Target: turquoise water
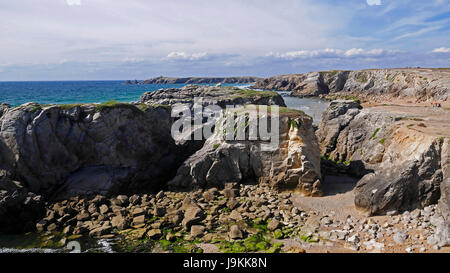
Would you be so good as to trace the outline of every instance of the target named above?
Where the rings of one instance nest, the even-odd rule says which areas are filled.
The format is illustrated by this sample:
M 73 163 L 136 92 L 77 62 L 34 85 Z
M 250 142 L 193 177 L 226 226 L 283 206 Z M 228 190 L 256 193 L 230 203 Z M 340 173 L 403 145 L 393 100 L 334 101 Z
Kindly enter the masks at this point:
M 148 91 L 155 91 L 159 89 L 180 88 L 186 84 L 168 84 L 128 85 L 121 81 L 57 81 L 52 82 L 0 82 L 0 103 L 7 103 L 14 107 L 29 102 L 37 102 L 41 104 L 61 104 L 84 103 L 100 103 L 115 100 L 121 102 L 129 102 L 138 101 L 141 95 Z M 283 96 L 287 107 L 302 110 L 307 114 L 313 117 L 314 123 L 319 123 L 322 112 L 328 107 L 329 103 L 323 100 L 312 98 L 299 98 L 290 96 L 290 92 L 280 91 L 279 93 Z M 235 86 L 243 88 L 250 86 L 249 84 L 223 84 L 223 86 Z
M 99 103 L 114 100 L 122 102 L 127 102 L 138 101 L 140 97 L 144 92 L 151 91 L 155 91 L 162 88 L 164 89 L 184 86 L 184 84 L 161 84 L 139 85 L 128 85 L 121 81 L 61 81 L 57 82 L 0 82 L 0 103 L 7 103 L 13 106 L 17 106 L 29 102 L 37 102 L 41 104 L 60 104 L 83 103 Z M 223 86 L 245 86 L 247 85 L 223 84 Z

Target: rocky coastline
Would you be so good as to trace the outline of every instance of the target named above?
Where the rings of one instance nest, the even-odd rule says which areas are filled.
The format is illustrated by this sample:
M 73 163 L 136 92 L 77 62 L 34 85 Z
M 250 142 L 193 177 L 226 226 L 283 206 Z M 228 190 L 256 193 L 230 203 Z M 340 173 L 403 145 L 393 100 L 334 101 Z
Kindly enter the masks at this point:
M 450 101 L 450 70 L 447 68 L 400 68 L 398 69 L 372 69 L 352 71 L 337 70 L 313 72 L 302 74 L 296 74 L 276 76 L 264 79 L 256 82 L 253 88 L 267 90 L 292 91 L 292 96 L 305 97 L 315 97 L 346 98 L 355 97 L 369 101 L 387 101 L 393 98 L 402 98 L 407 100 L 420 101 Z
M 127 81 L 128 84 L 249 84 L 254 83 L 261 79 L 257 77 L 183 77 L 185 78 L 179 77 L 165 77 L 161 76 L 155 78 L 147 79 L 140 82 L 134 81 Z
M 142 94 L 139 102 L 130 104 L 111 102 L 100 104 L 42 105 L 31 103 L 12 108 L 2 104 L 0 110 L 0 232 L 19 232 L 35 231 L 42 235 L 41 247 L 63 247 L 69 241 L 87 237 L 113 240 L 119 252 L 319 252 L 327 248 L 337 252 L 433 252 L 449 245 L 450 211 L 450 136 L 446 128 L 416 115 L 399 114 L 390 109 L 368 107 L 355 100 L 333 100 L 316 129 L 312 124 L 312 119 L 300 111 L 286 108 L 282 97 L 277 92 L 246 90 L 230 87 L 186 86 Z M 202 105 L 240 105 L 235 111 L 250 113 L 260 106 L 281 106 L 279 114 L 279 143 L 273 151 L 261 150 L 264 141 L 231 141 L 221 138 L 224 123 L 217 122 L 212 136 L 206 140 L 178 141 L 171 137 L 171 127 L 177 119 L 171 116 L 171 109 L 178 104 L 187 104 L 192 108 L 197 98 L 202 98 Z M 357 91 L 367 99 L 376 94 L 399 96 L 411 92 L 418 101 L 429 97 L 448 100 L 449 92 L 446 86 L 430 81 L 421 93 L 411 87 L 409 91 L 378 85 L 377 79 L 387 75 L 370 72 L 339 72 L 317 76 L 327 83 L 327 88 L 320 87 L 315 76 L 295 76 L 295 85 L 270 78 L 256 83 L 255 89 L 293 90 L 293 94 L 311 96 L 344 92 L 356 75 L 366 75 L 371 86 Z M 325 189 L 336 173 L 358 179 L 355 189 L 337 197 L 351 200 L 340 208 L 330 204 Z M 302 202 L 323 202 L 317 209 L 302 208 Z M 399 72 L 394 77 L 393 83 L 413 77 Z M 251 118 L 243 130 L 248 134 Z M 438 109 L 444 117 L 448 110 Z M 303 84 L 313 78 L 310 85 Z

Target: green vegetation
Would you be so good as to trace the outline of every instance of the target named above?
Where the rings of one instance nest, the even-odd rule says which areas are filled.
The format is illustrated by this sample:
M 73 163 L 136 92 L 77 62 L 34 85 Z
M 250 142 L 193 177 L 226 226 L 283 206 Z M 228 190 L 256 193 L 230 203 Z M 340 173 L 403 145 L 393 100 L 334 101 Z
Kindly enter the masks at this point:
M 376 139 L 376 136 L 377 134 L 380 130 L 380 128 L 377 128 L 372 135 L 370 139 L 371 140 Z
M 213 145 L 213 149 L 215 150 L 220 146 L 219 142 L 218 144 Z
M 136 113 L 142 113 L 142 111 L 137 107 L 131 104 L 127 103 L 121 103 L 114 100 L 110 100 L 110 101 L 96 105 L 96 109 L 95 107 L 96 112 L 101 112 L 105 110 L 116 108 L 124 108 L 129 109 Z
M 311 234 L 304 234 L 300 236 L 300 239 L 306 242 L 311 243 L 315 243 L 319 241 L 319 238 L 317 237 L 315 237 Z
M 57 105 L 63 110 L 70 110 L 76 107 L 79 107 L 83 105 L 83 104 L 78 103 L 76 104 L 65 104 Z
M 380 144 L 384 144 L 384 143 L 386 139 L 384 138 L 380 139 L 379 142 Z
M 365 83 L 368 82 L 368 78 L 367 78 L 366 74 L 361 74 L 357 77 L 357 81 L 361 83 Z
M 278 93 L 271 91 L 260 91 L 248 89 L 236 89 L 232 91 L 231 94 L 236 96 L 237 97 L 251 98 L 256 97 L 265 97 L 272 98 L 278 96 Z

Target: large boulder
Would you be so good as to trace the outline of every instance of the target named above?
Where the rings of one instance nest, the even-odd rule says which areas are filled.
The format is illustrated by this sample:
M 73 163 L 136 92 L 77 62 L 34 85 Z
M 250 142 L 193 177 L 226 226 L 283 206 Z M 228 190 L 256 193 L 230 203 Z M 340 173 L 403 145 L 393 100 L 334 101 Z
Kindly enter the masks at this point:
M 330 108 L 324 113 L 317 132 L 322 154 L 329 160 L 336 162 L 344 162 L 349 165 L 348 169 L 351 174 L 362 176 L 355 189 L 355 205 L 363 211 L 369 214 L 382 214 L 394 210 L 401 211 L 421 208 L 437 202 L 440 196 L 440 189 L 443 176 L 441 158 L 444 153 L 442 142 L 448 141 L 448 138 L 439 138 L 434 135 L 411 129 L 409 123 L 402 118 L 397 118 L 390 113 L 379 109 L 361 109 L 360 105 L 352 101 L 335 101 L 330 104 Z
M 214 131 L 214 135 L 207 140 L 203 148 L 186 160 L 178 170 L 177 175 L 173 180 L 169 182 L 169 187 L 176 189 L 191 189 L 213 187 L 223 188 L 229 182 L 251 182 L 268 183 L 273 187 L 281 190 L 285 189 L 296 190 L 304 194 L 317 196 L 321 195 L 320 159 L 318 146 L 312 125 L 312 119 L 300 111 L 282 108 L 278 114 L 270 117 L 279 122 L 276 137 L 279 141 L 269 148 L 268 142 L 260 139 L 249 140 L 249 131 L 258 130 L 262 123 L 257 121 L 258 115 L 252 115 L 253 111 L 245 107 L 237 110 L 237 124 L 243 124 L 243 126 L 237 125 L 236 130 L 242 129 L 242 135 L 246 136 L 240 140 L 226 138 L 223 133 L 227 127 L 226 118 L 221 119 Z M 235 131 L 235 136 L 240 133 Z
M 171 177 L 173 165 L 176 160 L 176 146 L 170 135 L 171 118 L 169 109 L 162 107 L 146 107 L 142 109 L 130 104 L 112 103 L 89 105 L 44 106 L 31 103 L 6 110 L 0 118 L 0 169 L 8 172 L 12 178 L 18 180 L 32 192 L 46 195 L 57 194 L 57 198 L 65 198 L 72 195 L 101 193 L 106 194 L 122 191 L 157 188 Z

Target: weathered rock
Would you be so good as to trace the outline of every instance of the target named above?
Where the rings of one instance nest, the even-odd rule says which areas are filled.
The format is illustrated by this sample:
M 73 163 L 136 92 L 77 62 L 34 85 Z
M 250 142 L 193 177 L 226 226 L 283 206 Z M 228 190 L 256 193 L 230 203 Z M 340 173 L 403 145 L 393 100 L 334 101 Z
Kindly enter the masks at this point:
M 140 82 L 140 84 L 214 84 L 227 83 L 238 84 L 253 83 L 261 79 L 257 77 L 189 77 L 183 78 L 165 77 L 161 76 L 159 77 L 145 80 Z
M 394 241 L 398 244 L 403 244 L 406 240 L 408 238 L 408 234 L 405 233 L 401 231 L 397 231 L 394 235 L 393 240 L 394 238 Z
M 348 172 L 354 175 L 363 177 L 358 183 L 355 189 L 355 206 L 369 214 L 384 214 L 390 211 L 396 210 L 400 211 L 421 208 L 437 202 L 440 191 L 439 187 L 442 180 L 441 156 L 442 150 L 439 139 L 434 136 L 411 130 L 403 123 L 386 113 L 371 109 L 362 109 L 355 101 L 335 101 L 330 104 L 329 110 L 324 113 L 317 133 L 322 153 L 328 158 L 335 161 L 349 162 Z
M 193 238 L 197 238 L 203 236 L 203 235 L 205 231 L 205 227 L 201 225 L 192 225 L 191 228 L 191 237 Z
M 282 90 L 291 91 L 294 96 L 304 97 L 326 95 L 352 94 L 364 97 L 369 97 L 375 100 L 396 97 L 409 98 L 421 100 L 427 100 L 432 98 L 436 100 L 450 100 L 450 77 L 448 71 L 439 69 L 417 69 L 376 69 L 353 71 L 329 71 L 313 72 L 302 74 L 294 74 L 290 75 L 276 76 L 258 81 L 252 88 L 271 90 Z
M 89 236 L 94 237 L 98 237 L 102 236 L 111 232 L 112 228 L 109 226 L 103 226 L 95 228 L 89 232 Z
M 231 240 L 241 239 L 243 238 L 243 234 L 238 225 L 232 225 L 230 228 L 229 236 Z
M 35 223 L 45 214 L 44 201 L 42 197 L 26 190 L 20 183 L 1 176 L 0 173 L 0 231 L 5 232 L 15 232 L 13 233 L 31 231 L 37 227 Z
M 74 195 L 99 193 L 108 194 L 127 189 L 134 190 L 158 187 L 171 176 L 172 163 L 175 163 L 176 145 L 170 134 L 171 119 L 169 109 L 162 107 L 147 107 L 144 111 L 131 104 L 101 105 L 86 105 L 65 107 L 59 106 L 45 106 L 31 103 L 5 110 L 1 117 L 0 142 L 1 170 L 7 171 L 10 177 L 19 177 L 30 191 L 48 194 L 59 188 L 56 198 L 66 198 Z
M 151 239 L 157 239 L 161 237 L 162 235 L 162 231 L 159 229 L 152 229 L 147 232 L 147 237 Z
M 189 231 L 192 225 L 193 225 L 200 222 L 203 219 L 204 215 L 202 209 L 195 205 L 193 205 L 189 207 L 185 210 L 184 217 L 181 224 L 185 229 Z
M 260 140 L 224 140 L 223 129 L 226 128 L 225 119 L 216 128 L 213 136 L 208 139 L 203 148 L 190 157 L 178 170 L 177 175 L 173 180 L 169 182 L 169 187 L 175 189 L 180 188 L 189 189 L 213 187 L 223 188 L 228 182 L 239 182 L 247 180 L 255 180 L 263 184 L 269 184 L 276 189 L 296 189 L 306 195 L 321 196 L 320 175 L 320 160 L 317 142 L 312 125 L 311 118 L 298 111 L 285 109 L 278 115 L 272 114 L 273 120 L 279 120 L 278 133 L 273 135 L 279 142 L 274 141 L 273 146 L 267 147 L 268 143 Z M 245 117 L 245 113 L 250 113 L 249 119 L 245 124 L 243 134 L 248 134 L 248 127 L 252 124 L 257 125 L 257 113 L 248 107 L 238 110 L 238 123 Z M 236 196 L 230 192 L 234 190 L 227 188 L 223 191 L 228 199 Z
M 119 230 L 123 230 L 127 228 L 128 226 L 127 222 L 125 218 L 119 215 L 112 218 L 111 223 L 112 227 L 117 228 Z
M 145 223 L 146 218 L 145 215 L 141 215 L 133 218 L 132 226 L 137 228 L 142 227 Z
M 202 86 L 191 85 L 180 88 L 173 88 L 143 93 L 139 101 L 146 104 L 157 105 L 194 104 L 194 99 L 202 98 L 202 105 L 217 105 L 224 108 L 228 105 L 242 105 L 246 104 L 269 105 L 273 105 L 286 106 L 281 96 L 275 92 L 262 92 L 256 93 L 252 91 L 245 90 L 233 87 L 220 87 Z
M 273 218 L 269 223 L 267 227 L 270 231 L 274 231 L 275 230 L 280 226 L 280 222 L 277 219 Z

